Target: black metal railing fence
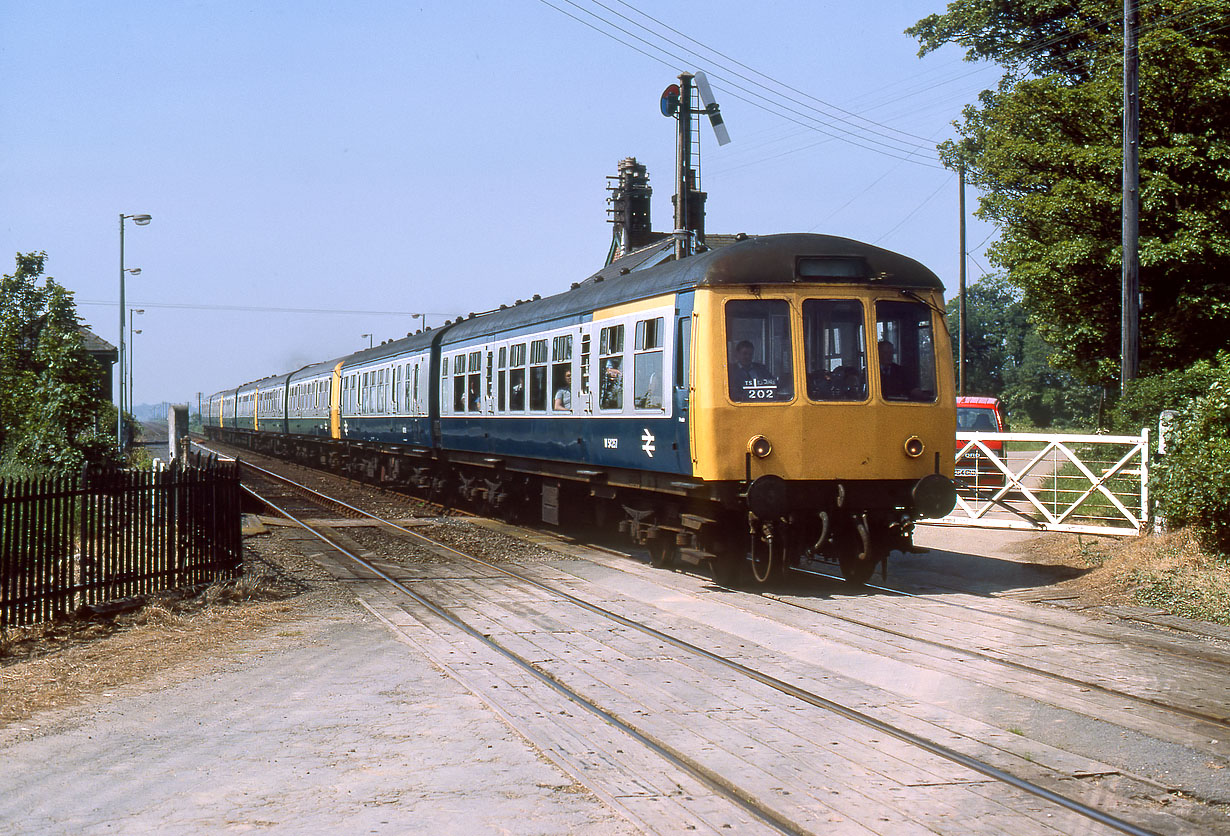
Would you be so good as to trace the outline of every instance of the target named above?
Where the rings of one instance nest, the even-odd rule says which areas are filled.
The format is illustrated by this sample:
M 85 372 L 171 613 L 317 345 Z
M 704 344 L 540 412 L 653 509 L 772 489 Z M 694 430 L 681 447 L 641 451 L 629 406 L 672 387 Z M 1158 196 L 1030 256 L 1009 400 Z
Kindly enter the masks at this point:
M 81 607 L 237 576 L 242 570 L 240 490 L 237 464 L 192 456 L 163 471 L 87 471 L 72 477 L 0 481 L 0 627 L 24 626 L 48 620 Z

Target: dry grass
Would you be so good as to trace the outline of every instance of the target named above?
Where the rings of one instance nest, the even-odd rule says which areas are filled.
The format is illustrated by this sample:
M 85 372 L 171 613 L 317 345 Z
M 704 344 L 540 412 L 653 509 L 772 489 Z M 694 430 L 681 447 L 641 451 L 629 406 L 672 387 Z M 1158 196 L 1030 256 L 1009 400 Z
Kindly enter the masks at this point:
M 88 698 L 156 677 L 185 676 L 218 663 L 228 650 L 265 630 L 275 630 L 303 616 L 321 602 L 319 595 L 299 595 L 310 587 L 304 584 L 302 566 L 292 574 L 281 564 L 288 550 L 273 537 L 262 542 L 250 540 L 245 544 L 245 575 L 239 579 L 217 583 L 193 595 L 169 593 L 153 597 L 140 609 L 103 620 L 69 620 L 6 632 L 0 639 L 0 727 L 27 721 L 42 711 L 78 705 Z
M 1190 532 L 1177 531 L 1136 538 L 1093 537 L 1086 535 L 1051 537 L 1028 544 L 1029 557 L 1037 562 L 1092 569 L 1079 577 L 1060 585 L 1079 594 L 1082 604 L 1152 606 L 1183 617 L 1230 625 L 1230 560 L 1203 552 Z

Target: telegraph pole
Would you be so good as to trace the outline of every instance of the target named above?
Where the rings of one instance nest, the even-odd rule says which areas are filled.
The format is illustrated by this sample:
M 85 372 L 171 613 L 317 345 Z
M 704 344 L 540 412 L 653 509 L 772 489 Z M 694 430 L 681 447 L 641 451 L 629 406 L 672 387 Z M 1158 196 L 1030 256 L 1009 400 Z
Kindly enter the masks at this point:
M 958 339 L 958 395 L 965 396 L 966 390 L 966 256 L 965 165 L 961 163 L 958 168 L 959 182 L 959 245 L 960 249 L 959 270 Z
M 1139 364 L 1139 265 L 1138 242 L 1139 208 L 1139 112 L 1137 35 L 1138 19 L 1137 0 L 1124 0 L 1123 137 L 1121 337 L 1121 388 L 1138 376 Z

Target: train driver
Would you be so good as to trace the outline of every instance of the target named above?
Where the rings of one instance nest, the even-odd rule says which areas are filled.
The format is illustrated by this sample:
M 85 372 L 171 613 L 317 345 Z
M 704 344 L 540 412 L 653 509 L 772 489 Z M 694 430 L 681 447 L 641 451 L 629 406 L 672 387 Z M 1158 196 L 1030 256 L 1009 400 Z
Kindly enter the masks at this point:
M 755 346 L 748 340 L 741 340 L 735 346 L 733 353 L 733 361 L 728 368 L 731 399 L 738 400 L 772 399 L 777 385 L 777 381 L 766 366 L 753 360 Z
M 893 361 L 895 346 L 889 339 L 882 339 L 877 343 L 882 395 L 886 398 L 903 399 L 911 396 L 911 386 L 904 368 Z

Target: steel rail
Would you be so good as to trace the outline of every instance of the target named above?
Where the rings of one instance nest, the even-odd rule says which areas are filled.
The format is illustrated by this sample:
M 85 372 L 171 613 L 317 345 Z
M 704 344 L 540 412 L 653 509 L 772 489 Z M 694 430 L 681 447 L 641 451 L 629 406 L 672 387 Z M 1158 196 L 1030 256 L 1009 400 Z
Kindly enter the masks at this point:
M 1015 661 L 895 630 L 881 625 L 844 615 L 821 610 L 770 592 L 760 592 L 762 596 L 799 609 L 829 618 L 942 649 L 956 651 L 973 658 L 985 660 L 1024 672 L 1041 676 L 1071 685 L 1130 700 L 1215 726 L 1223 730 L 1230 730 L 1230 717 L 1214 715 L 1166 702 L 1156 698 L 1134 694 L 1097 683 L 1034 667 Z M 1049 623 L 1017 616 L 994 613 L 975 607 L 872 584 L 863 584 L 866 588 L 986 615 L 1053 628 Z M 1164 648 L 1152 648 L 1183 660 L 1186 654 Z M 806 574 L 844 582 L 843 578 L 816 572 Z M 1210 660 L 1216 664 L 1225 664 Z
M 419 533 L 355 507 L 362 515 L 450 553 L 531 585 L 596 614 L 727 668 L 786 695 L 905 742 L 918 748 L 1035 796 L 1130 836 L 1159 836 L 1154 832 L 1140 827 L 940 744 L 741 664 L 603 608 L 541 582 L 426 537 Z M 538 678 L 565 694 L 570 691 L 527 661 L 496 645 L 476 630 L 450 615 L 360 558 L 345 552 L 348 556 L 371 569 L 406 593 L 463 630 L 529 670 Z M 243 465 L 285 480 L 282 476 L 245 462 Z M 616 719 L 618 725 L 641 740 L 642 735 Z M 594 714 L 606 715 L 601 708 L 584 703 Z M 668 752 L 666 746 L 655 744 L 654 751 Z M 331 498 L 319 494 L 326 501 L 337 502 Z M 741 800 L 740 805 L 754 812 Z M 318 537 L 329 542 L 324 536 L 314 532 Z M 799 832 L 786 828 L 783 832 Z M 704 774 L 710 774 L 697 764 Z M 578 695 L 569 699 L 582 699 Z
M 537 667 L 531 662 L 496 642 L 438 604 L 404 584 L 307 523 L 281 508 L 245 485 L 245 491 L 413 600 L 449 624 L 505 658 L 576 705 L 623 732 L 668 762 L 674 765 L 771 828 L 788 836 L 807 836 L 808 831 L 777 812 L 756 803 L 751 796 L 717 774 L 665 743 L 655 739 L 602 708 Z M 414 536 L 434 546 L 474 559 L 444 544 L 437 543 L 387 520 L 362 512 L 378 522 Z M 322 496 L 326 501 L 352 508 L 345 503 Z M 243 461 L 244 466 L 271 473 Z

